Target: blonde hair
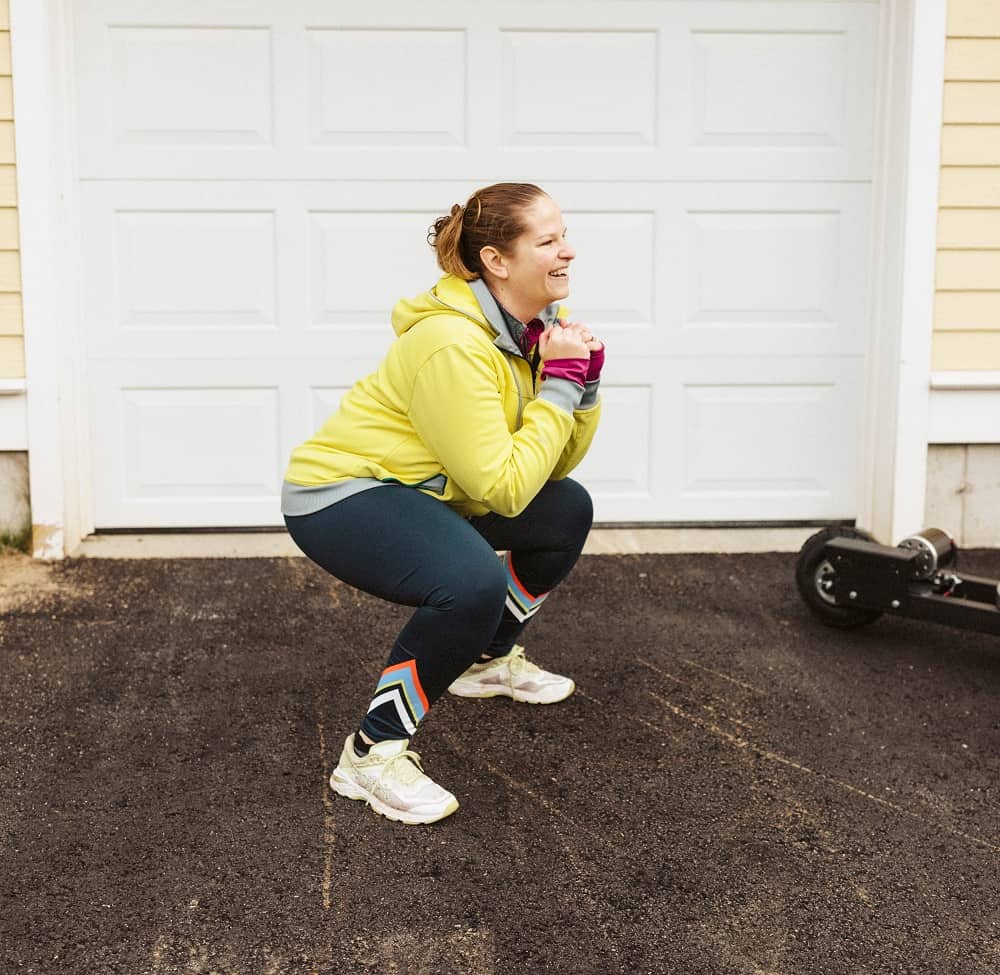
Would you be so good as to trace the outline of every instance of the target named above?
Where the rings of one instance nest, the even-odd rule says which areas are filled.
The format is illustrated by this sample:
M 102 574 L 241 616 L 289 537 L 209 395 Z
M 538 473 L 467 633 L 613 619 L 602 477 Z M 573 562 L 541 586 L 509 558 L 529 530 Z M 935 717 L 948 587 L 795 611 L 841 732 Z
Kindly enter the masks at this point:
M 547 195 L 537 185 L 525 183 L 497 183 L 474 191 L 465 205 L 455 204 L 447 214 L 435 220 L 427 235 L 428 242 L 436 251 L 437 262 L 442 271 L 468 281 L 480 277 L 482 273 L 481 250 L 487 246 L 493 246 L 504 255 L 509 254 L 511 245 L 526 230 L 522 214 L 536 199 Z

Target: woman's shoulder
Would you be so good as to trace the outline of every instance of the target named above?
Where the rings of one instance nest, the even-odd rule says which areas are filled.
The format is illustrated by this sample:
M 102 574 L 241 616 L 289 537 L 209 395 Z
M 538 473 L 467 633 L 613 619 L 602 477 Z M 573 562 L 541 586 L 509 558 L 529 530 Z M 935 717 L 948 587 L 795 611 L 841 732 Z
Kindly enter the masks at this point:
M 409 347 L 422 349 L 429 353 L 448 347 L 465 348 L 471 350 L 494 348 L 492 338 L 483 327 L 462 314 L 447 310 L 428 315 L 412 325 L 400 338 Z

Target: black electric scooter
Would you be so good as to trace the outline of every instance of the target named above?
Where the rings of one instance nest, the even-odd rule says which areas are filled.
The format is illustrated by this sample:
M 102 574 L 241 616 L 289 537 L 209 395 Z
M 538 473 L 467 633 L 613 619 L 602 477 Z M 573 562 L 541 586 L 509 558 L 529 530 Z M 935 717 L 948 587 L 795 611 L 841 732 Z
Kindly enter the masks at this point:
M 903 539 L 896 547 L 881 545 L 868 533 L 855 528 L 833 527 L 819 531 L 804 542 L 796 563 L 796 585 L 801 596 L 811 612 L 829 627 L 848 628 L 870 623 L 885 613 L 920 619 L 955 627 L 1000 635 L 1000 583 L 996 580 L 959 574 L 956 570 L 957 548 L 952 538 L 941 529 L 929 528 Z

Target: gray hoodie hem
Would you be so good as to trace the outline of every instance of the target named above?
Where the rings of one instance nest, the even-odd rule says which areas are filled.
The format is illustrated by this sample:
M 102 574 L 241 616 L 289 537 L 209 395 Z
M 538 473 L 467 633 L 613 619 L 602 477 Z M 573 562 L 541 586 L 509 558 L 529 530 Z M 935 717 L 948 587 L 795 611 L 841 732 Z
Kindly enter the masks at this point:
M 329 506 L 370 488 L 385 486 L 386 482 L 371 478 L 353 478 L 339 483 L 311 486 L 304 486 L 285 481 L 282 486 L 281 503 L 281 513 L 286 516 L 301 516 L 315 513 Z

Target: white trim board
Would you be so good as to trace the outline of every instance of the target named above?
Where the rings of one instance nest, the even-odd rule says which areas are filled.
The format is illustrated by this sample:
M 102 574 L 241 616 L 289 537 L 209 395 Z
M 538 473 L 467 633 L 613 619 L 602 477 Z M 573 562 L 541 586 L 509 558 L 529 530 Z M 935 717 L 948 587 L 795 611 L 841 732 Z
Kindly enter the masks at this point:
M 899 537 L 921 526 L 925 490 L 931 326 L 933 318 L 933 273 L 946 14 L 946 0 L 881 0 L 879 117 L 874 206 L 872 331 L 865 414 L 868 418 L 859 484 L 859 521 L 880 537 Z M 16 138 L 28 386 L 28 434 L 35 555 L 60 559 L 93 529 L 93 503 L 86 434 L 88 428 L 78 295 L 81 284 L 78 231 L 79 195 L 74 137 L 72 0 L 9 0 L 15 85 Z
M 871 262 L 873 279 L 865 413 L 867 421 L 859 487 L 858 524 L 881 538 L 900 538 L 923 526 L 927 473 L 928 393 L 933 325 L 934 280 L 947 10 L 947 0 L 884 0 L 881 9 L 877 129 Z
M 86 436 L 87 423 L 82 380 L 81 324 L 79 319 L 80 249 L 78 236 L 79 186 L 76 170 L 72 35 L 73 0 L 9 0 L 14 104 L 18 202 L 28 408 L 26 420 L 34 556 L 42 558 L 63 558 L 69 546 L 92 530 L 92 505 Z
M 27 451 L 28 441 L 27 412 L 25 390 L 25 381 L 20 379 L 0 379 L 0 452 Z
M 956 372 L 936 372 L 931 375 L 928 439 L 928 444 L 1000 444 L 1000 372 Z

